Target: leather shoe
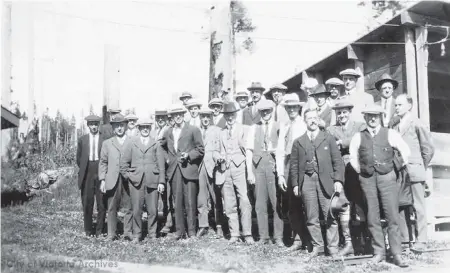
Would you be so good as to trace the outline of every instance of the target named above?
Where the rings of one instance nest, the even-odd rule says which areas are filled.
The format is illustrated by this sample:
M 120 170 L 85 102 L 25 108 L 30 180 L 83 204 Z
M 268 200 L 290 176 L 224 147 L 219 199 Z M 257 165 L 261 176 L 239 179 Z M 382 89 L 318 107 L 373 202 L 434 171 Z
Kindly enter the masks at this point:
M 344 256 L 352 254 L 354 254 L 354 250 L 353 246 L 351 242 L 346 242 L 346 243 L 343 249 L 342 249 L 335 255 L 338 256 Z
M 393 258 L 393 263 L 399 267 L 404 268 L 408 267 L 409 265 L 405 262 L 402 260 L 401 255 L 394 255 Z
M 245 242 L 250 245 L 256 244 L 255 243 L 255 242 L 252 236 L 246 236 L 245 238 Z
M 284 243 L 283 243 L 282 239 L 274 239 L 274 244 L 278 247 L 285 247 Z
M 263 245 L 267 245 L 271 244 L 270 239 L 260 239 L 258 242 L 258 243 Z
M 297 251 L 302 249 L 302 242 L 300 241 L 294 241 L 294 242 L 288 249 L 288 251 Z
M 239 242 L 239 238 L 236 236 L 232 236 L 228 242 L 230 244 L 238 243 Z
M 203 228 L 205 227 L 201 228 L 200 228 L 197 233 L 196 235 L 197 237 L 201 237 L 207 234 L 208 232 L 208 228 Z
M 223 226 L 217 225 L 216 230 L 216 238 L 220 239 L 224 238 L 222 227 Z
M 371 258 L 370 262 L 373 263 L 377 263 L 381 262 L 385 260 L 385 256 L 381 254 L 376 254 Z
M 309 259 L 311 259 L 315 257 L 319 256 L 320 253 L 324 251 L 321 251 L 319 247 L 313 247 L 312 251 L 309 254 Z

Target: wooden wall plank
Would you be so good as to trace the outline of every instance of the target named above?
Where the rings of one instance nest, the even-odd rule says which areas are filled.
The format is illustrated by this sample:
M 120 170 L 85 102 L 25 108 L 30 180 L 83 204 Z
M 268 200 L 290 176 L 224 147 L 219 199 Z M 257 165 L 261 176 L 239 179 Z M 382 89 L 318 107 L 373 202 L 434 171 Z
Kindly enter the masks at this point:
M 417 68 L 416 59 L 416 52 L 414 44 L 415 42 L 415 34 L 412 28 L 405 28 L 405 58 L 406 64 L 405 68 L 406 72 L 406 78 L 408 87 L 407 92 L 413 99 L 414 101 L 412 112 L 414 116 L 418 117 L 418 102 L 419 96 L 418 98 L 417 81 L 417 77 L 416 66 Z

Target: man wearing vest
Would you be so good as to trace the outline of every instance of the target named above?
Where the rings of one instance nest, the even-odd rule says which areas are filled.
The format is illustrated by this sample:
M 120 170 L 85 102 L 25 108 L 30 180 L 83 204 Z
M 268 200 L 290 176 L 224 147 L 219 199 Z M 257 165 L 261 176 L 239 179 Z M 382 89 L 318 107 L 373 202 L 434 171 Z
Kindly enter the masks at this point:
M 411 113 L 413 104 L 413 100 L 409 95 L 401 94 L 396 98 L 395 102 L 396 114 L 401 118 L 399 123 L 393 128 L 398 131 L 410 148 L 411 153 L 408 159 L 407 170 L 408 176 L 406 177 L 407 181 L 411 183 L 412 194 L 413 198 L 413 206 L 416 213 L 416 222 L 417 238 L 413 248 L 417 250 L 422 250 L 426 247 L 426 243 L 428 239 L 427 234 L 427 219 L 425 203 L 425 189 L 426 171 L 434 154 L 434 147 L 431 140 L 430 132 L 424 124 Z M 405 229 L 406 225 L 405 219 L 402 219 L 401 225 L 403 242 L 409 242 L 408 228 Z
M 327 100 L 331 93 L 330 92 L 326 90 L 325 86 L 322 84 L 318 84 L 312 91 L 310 95 L 312 97 L 315 99 L 317 105 L 316 109 L 319 115 L 320 120 L 319 122 L 319 126 L 321 129 L 325 129 L 329 127 L 332 121 L 332 110 L 330 106 L 327 102 Z
M 349 255 L 354 253 L 354 249 L 350 232 L 351 209 L 359 222 L 365 222 L 365 217 L 363 209 L 363 195 L 358 178 L 358 174 L 353 169 L 349 161 L 349 147 L 352 136 L 365 128 L 365 123 L 352 121 L 350 117 L 353 106 L 353 104 L 344 99 L 339 99 L 332 108 L 335 112 L 337 117 L 336 125 L 333 125 L 328 128 L 328 132 L 334 137 L 339 148 L 345 165 L 345 178 L 344 191 L 343 193 L 352 204 L 339 214 L 339 218 L 342 231 L 345 242 L 344 248 L 336 255 L 341 256 Z M 362 230 L 358 231 L 358 235 L 362 234 Z M 355 244 L 360 242 L 362 240 L 358 240 Z
M 286 123 L 289 119 L 289 118 L 282 104 L 285 95 L 287 91 L 287 87 L 284 85 L 279 83 L 274 85 L 268 90 L 264 92 L 265 97 L 269 100 L 272 100 L 275 104 L 275 108 L 274 108 L 272 116 L 273 116 L 273 120 L 278 124 L 282 123 Z
M 339 241 L 337 221 L 328 215 L 331 198 L 334 192 L 340 193 L 343 189 L 344 177 L 344 164 L 334 137 L 325 131 L 319 129 L 319 124 L 320 120 L 317 110 L 306 110 L 304 118 L 307 126 L 307 132 L 294 141 L 291 155 L 290 176 L 292 176 L 293 192 L 297 197 L 302 196 L 304 203 L 306 212 L 307 224 L 313 247 L 310 257 L 312 258 L 317 256 L 325 251 L 319 216 L 322 211 L 326 224 L 326 235 L 328 254 L 332 256 L 337 254 Z
M 92 229 L 92 220 L 94 201 L 94 197 L 97 205 L 97 222 L 95 236 L 102 236 L 106 213 L 106 208 L 105 200 L 101 191 L 100 190 L 100 182 L 98 176 L 99 160 L 100 150 L 104 139 L 102 135 L 99 131 L 99 127 L 101 118 L 95 115 L 90 115 L 85 118 L 89 129 L 89 133 L 79 138 L 77 148 L 77 153 L 76 160 L 79 168 L 78 177 L 78 185 L 81 192 L 82 205 L 83 209 L 84 228 L 86 236 L 90 236 L 94 235 Z
M 395 113 L 395 100 L 393 96 L 394 90 L 396 90 L 398 86 L 398 82 L 394 79 L 393 80 L 389 74 L 383 74 L 380 78 L 375 84 L 376 89 L 380 92 L 381 97 L 379 101 L 374 102 L 379 105 L 383 108 L 385 112 L 382 117 L 382 126 L 387 127 Z
M 120 165 L 121 173 L 125 179 L 129 179 L 130 183 L 130 192 L 133 214 L 133 242 L 139 242 L 142 238 L 142 216 L 144 201 L 147 209 L 148 221 L 148 230 L 147 241 L 157 237 L 157 222 L 159 194 L 164 193 L 165 183 L 165 167 L 164 156 L 162 148 L 156 140 L 150 136 L 151 126 L 154 122 L 149 118 L 141 118 L 138 124 L 138 128 L 141 136 L 128 139 L 125 143 Z
M 252 98 L 253 105 L 248 107 L 247 108 L 243 110 L 243 122 L 242 124 L 250 126 L 251 125 L 255 124 L 260 121 L 261 117 L 259 112 L 257 109 L 257 105 L 260 101 L 263 93 L 265 89 L 261 84 L 260 82 L 253 82 L 250 87 L 247 88 L 249 91 Z
M 366 122 L 367 128 L 353 136 L 349 148 L 351 165 L 358 174 L 361 186 L 367 201 L 368 212 L 367 217 L 368 227 L 372 237 L 372 244 L 374 251 L 374 256 L 371 261 L 376 263 L 384 260 L 386 255 L 385 242 L 380 219 L 380 206 L 379 197 L 381 202 L 382 208 L 388 224 L 387 233 L 388 231 L 389 242 L 394 264 L 400 267 L 405 267 L 409 266 L 401 259 L 401 236 L 399 228 L 399 205 L 397 179 L 394 169 L 394 148 L 399 151 L 402 156 L 404 162 L 407 164 L 410 152 L 408 146 L 397 131 L 390 129 L 381 126 L 381 116 L 385 111 L 378 105 L 372 105 L 363 110 L 364 118 Z
M 235 243 L 239 241 L 239 233 L 238 204 L 239 202 L 240 216 L 243 236 L 248 244 L 254 244 L 254 239 L 252 238 L 251 227 L 252 221 L 251 217 L 252 209 L 248 196 L 246 173 L 246 160 L 245 149 L 248 131 L 248 127 L 236 122 L 236 112 L 240 110 L 236 102 L 228 102 L 224 104 L 223 112 L 227 126 L 221 130 L 220 139 L 220 148 L 219 169 L 216 175 L 216 184 L 220 186 L 223 199 L 226 217 L 227 217 L 231 236 L 229 243 Z
M 135 114 L 131 113 L 124 117 L 127 121 L 127 125 L 126 134 L 128 137 L 139 136 L 139 131 L 137 127 L 136 126 L 138 118 Z
M 199 179 L 199 190 L 197 198 L 199 229 L 197 233 L 197 238 L 207 234 L 209 226 L 208 214 L 212 207 L 214 207 L 214 217 L 216 228 L 216 232 L 217 238 L 223 238 L 222 225 L 224 219 L 223 212 L 222 198 L 219 190 L 215 183 L 217 161 L 220 156 L 220 146 L 219 142 L 221 129 L 213 124 L 212 123 L 213 113 L 211 109 L 205 108 L 199 110 L 200 119 L 202 123 L 200 129 L 202 134 L 205 152 L 200 168 Z
M 261 244 L 270 244 L 269 230 L 268 205 L 270 203 L 273 210 L 273 231 L 274 243 L 280 247 L 284 246 L 282 239 L 283 235 L 283 228 L 284 224 L 282 220 L 279 194 L 277 190 L 276 179 L 275 153 L 277 142 L 277 132 L 278 126 L 272 115 L 275 107 L 274 103 L 270 100 L 264 99 L 258 105 L 258 111 L 260 111 L 261 121 L 251 127 L 246 147 L 246 159 L 248 180 L 250 184 L 255 184 L 255 194 L 256 198 L 255 207 L 257 217 L 260 240 Z
M 240 108 L 240 109 L 237 113 L 236 123 L 237 122 L 243 124 L 243 113 L 245 108 L 246 110 L 249 100 L 249 96 L 247 92 L 245 91 L 239 91 L 241 92 L 237 92 L 235 96 L 235 101 L 239 104 Z
M 290 159 L 292 147 L 294 140 L 303 135 L 306 131 L 306 125 L 303 119 L 300 115 L 301 110 L 305 103 L 300 101 L 298 95 L 294 93 L 286 94 L 285 96 L 283 104 L 289 117 L 289 121 L 280 125 L 276 154 L 276 166 L 278 178 L 278 187 L 284 192 L 288 202 L 287 207 L 283 207 L 283 212 L 287 211 L 293 235 L 294 242 L 290 249 L 292 251 L 296 251 L 302 249 L 302 243 L 305 248 L 308 242 L 307 236 L 308 232 L 305 226 L 303 204 L 301 198 L 295 196 L 293 193 L 292 179 L 289 175 Z
M 104 141 L 102 145 L 99 167 L 99 171 L 100 189 L 107 200 L 107 216 L 108 238 L 110 240 L 117 240 L 117 214 L 122 200 L 125 209 L 124 222 L 124 237 L 128 240 L 130 240 L 132 236 L 132 211 L 131 204 L 129 183 L 120 173 L 120 161 L 123 150 L 125 140 L 128 138 L 125 132 L 127 124 L 127 120 L 121 114 L 117 114 L 110 122 L 116 136 Z

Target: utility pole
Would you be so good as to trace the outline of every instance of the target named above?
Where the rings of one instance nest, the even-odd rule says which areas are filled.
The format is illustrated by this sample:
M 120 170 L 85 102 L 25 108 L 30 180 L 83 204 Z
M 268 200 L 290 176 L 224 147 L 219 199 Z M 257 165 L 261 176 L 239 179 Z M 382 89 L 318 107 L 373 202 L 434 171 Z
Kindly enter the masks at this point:
M 103 105 L 102 110 L 103 120 L 104 124 L 109 123 L 109 117 L 106 112 L 111 108 L 119 108 L 120 94 L 120 47 L 106 44 L 104 48 L 104 82 Z

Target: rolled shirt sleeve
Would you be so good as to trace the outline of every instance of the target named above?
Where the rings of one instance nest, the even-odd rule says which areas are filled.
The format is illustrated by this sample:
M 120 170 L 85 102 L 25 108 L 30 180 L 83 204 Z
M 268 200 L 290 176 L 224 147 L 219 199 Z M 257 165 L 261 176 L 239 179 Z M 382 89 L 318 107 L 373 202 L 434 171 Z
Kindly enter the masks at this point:
M 357 173 L 360 173 L 359 154 L 359 149 L 361 141 L 361 136 L 359 132 L 352 137 L 352 138 L 350 142 L 349 150 L 350 158 L 350 163 L 351 165 Z
M 285 151 L 286 139 L 286 134 L 288 126 L 284 125 L 281 125 L 279 133 L 279 137 L 277 141 L 277 148 L 275 152 L 276 162 L 276 169 L 278 176 L 284 176 L 284 164 L 286 156 Z
M 388 141 L 391 146 L 399 151 L 403 159 L 405 165 L 408 164 L 408 159 L 410 155 L 410 150 L 408 144 L 406 143 L 398 132 L 392 129 L 389 129 L 388 134 Z

